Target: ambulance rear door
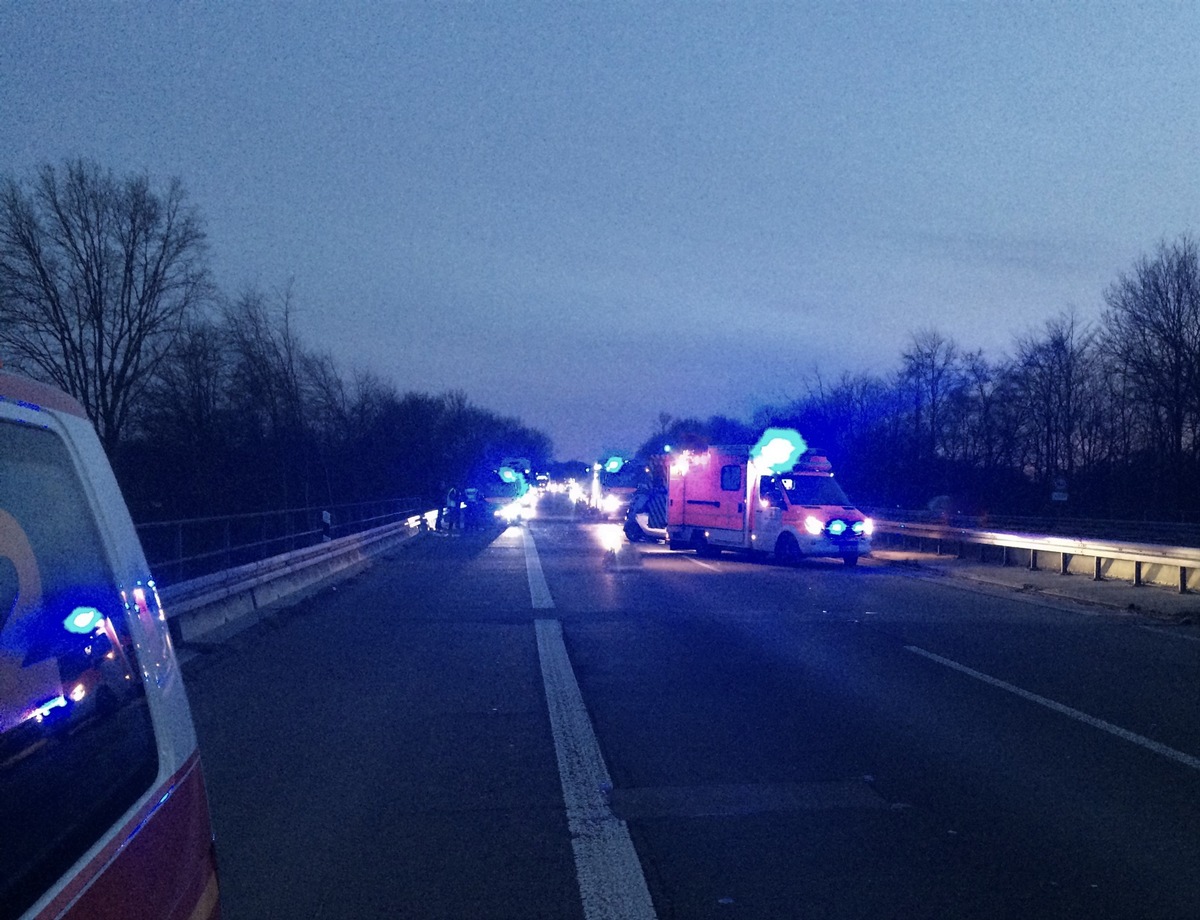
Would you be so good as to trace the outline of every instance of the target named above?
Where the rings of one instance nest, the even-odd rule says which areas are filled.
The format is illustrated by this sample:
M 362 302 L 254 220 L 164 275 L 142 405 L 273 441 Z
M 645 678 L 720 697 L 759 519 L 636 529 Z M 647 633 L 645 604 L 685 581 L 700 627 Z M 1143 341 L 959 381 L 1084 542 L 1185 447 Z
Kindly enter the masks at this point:
M 749 534 L 747 524 L 747 464 L 743 458 L 717 453 L 711 459 L 709 487 L 703 506 L 691 504 L 698 499 L 689 498 L 689 515 L 693 508 L 702 512 L 708 534 L 707 539 L 710 544 L 738 547 L 749 546 Z

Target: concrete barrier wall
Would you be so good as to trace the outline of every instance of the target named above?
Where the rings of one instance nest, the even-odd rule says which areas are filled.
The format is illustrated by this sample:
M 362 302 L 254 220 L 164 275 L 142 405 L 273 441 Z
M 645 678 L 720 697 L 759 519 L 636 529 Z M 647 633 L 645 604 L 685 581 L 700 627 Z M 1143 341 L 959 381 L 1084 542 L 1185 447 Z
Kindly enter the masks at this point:
M 374 557 L 418 536 L 432 513 L 367 531 L 163 588 L 160 593 L 174 642 L 183 644 L 215 641 L 255 623 L 269 607 L 287 601 L 294 601 L 334 581 L 350 577 L 370 565 Z

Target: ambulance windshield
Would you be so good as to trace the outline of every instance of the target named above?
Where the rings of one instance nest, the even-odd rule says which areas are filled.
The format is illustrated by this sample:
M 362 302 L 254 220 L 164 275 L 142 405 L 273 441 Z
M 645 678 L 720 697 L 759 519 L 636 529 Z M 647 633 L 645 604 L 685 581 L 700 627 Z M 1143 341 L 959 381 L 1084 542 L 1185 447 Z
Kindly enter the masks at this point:
M 792 505 L 818 506 L 827 505 L 840 505 L 847 506 L 851 503 L 834 478 L 828 475 L 781 476 L 780 481 L 784 488 Z

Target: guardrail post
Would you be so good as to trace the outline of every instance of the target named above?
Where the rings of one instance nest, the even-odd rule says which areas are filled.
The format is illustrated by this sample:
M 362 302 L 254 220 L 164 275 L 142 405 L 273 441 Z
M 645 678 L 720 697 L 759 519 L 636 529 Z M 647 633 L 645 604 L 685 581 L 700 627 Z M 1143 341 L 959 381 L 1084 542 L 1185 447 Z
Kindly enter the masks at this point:
M 1030 571 L 1038 571 L 1037 549 L 1030 549 L 1030 556 L 1029 567 Z
M 1138 587 L 1142 586 L 1142 561 L 1134 561 L 1134 572 L 1133 585 Z
M 1188 593 L 1187 584 L 1187 575 L 1188 569 L 1184 566 L 1180 565 L 1179 568 L 1179 587 L 1178 589 L 1180 594 L 1184 594 Z
M 1069 574 L 1069 567 L 1070 555 L 1065 551 L 1060 553 L 1060 574 L 1065 575 Z
M 1094 557 L 1093 574 L 1093 581 L 1103 581 L 1102 566 L 1102 560 L 1100 556 Z

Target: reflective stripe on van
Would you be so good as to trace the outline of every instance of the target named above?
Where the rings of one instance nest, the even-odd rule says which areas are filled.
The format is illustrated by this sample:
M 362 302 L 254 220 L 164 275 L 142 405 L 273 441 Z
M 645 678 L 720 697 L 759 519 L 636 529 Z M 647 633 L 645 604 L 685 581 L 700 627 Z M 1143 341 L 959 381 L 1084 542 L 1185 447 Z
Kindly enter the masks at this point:
M 215 920 L 220 917 L 214 846 L 210 828 L 207 800 L 198 753 L 193 755 L 176 774 L 145 797 L 144 802 L 112 836 L 109 841 L 36 916 L 41 920 L 60 917 L 69 920 L 115 917 L 163 920 Z

